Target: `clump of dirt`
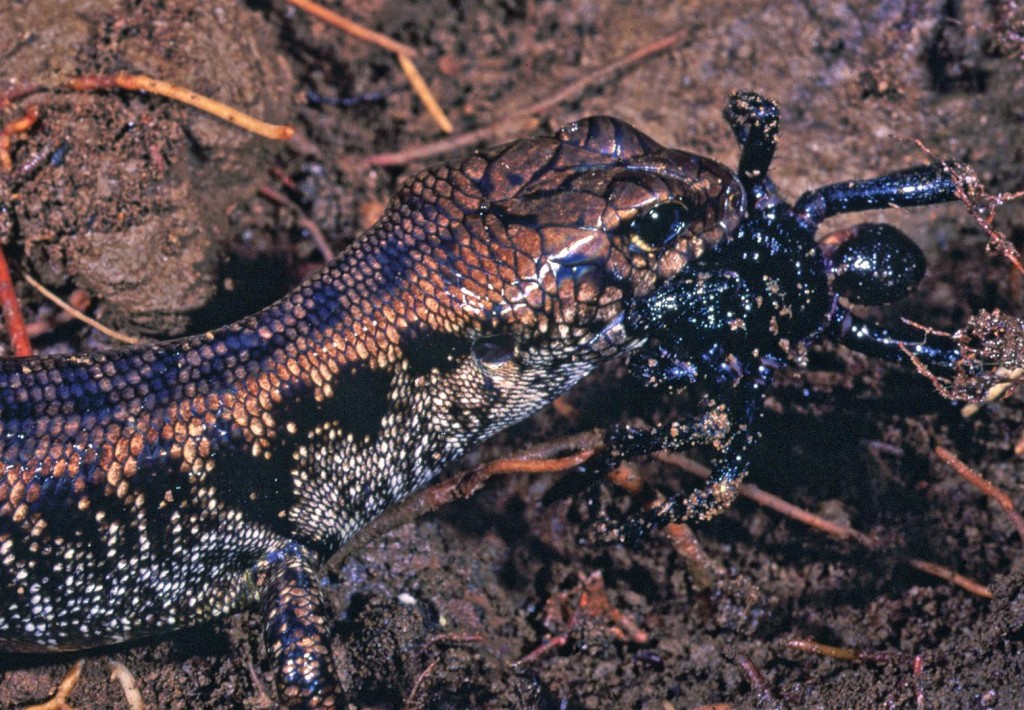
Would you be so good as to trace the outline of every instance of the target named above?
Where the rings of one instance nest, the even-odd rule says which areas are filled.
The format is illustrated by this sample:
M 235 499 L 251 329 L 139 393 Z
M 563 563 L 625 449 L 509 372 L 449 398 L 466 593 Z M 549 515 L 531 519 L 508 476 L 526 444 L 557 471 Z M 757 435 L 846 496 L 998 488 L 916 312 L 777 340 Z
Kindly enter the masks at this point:
M 204 114 L 158 98 L 126 94 L 74 93 L 61 89 L 71 77 L 92 74 L 143 73 L 190 88 L 271 121 L 287 119 L 292 79 L 287 65 L 275 60 L 272 30 L 258 14 L 238 4 L 131 2 L 92 0 L 88 3 L 68 2 L 18 3 L 0 8 L 0 47 L 14 47 L 4 60 L 15 84 L 35 83 L 54 90 L 32 95 L 24 103 L 39 107 L 40 125 L 15 146 L 16 171 L 4 180 L 0 199 L 10 207 L 19 238 L 11 247 L 23 251 L 26 266 L 52 287 L 73 283 L 101 299 L 108 320 L 148 333 L 179 333 L 188 323 L 188 313 L 204 305 L 214 295 L 217 258 L 233 234 L 228 228 L 229 206 L 252 194 L 254 177 L 266 173 L 271 152 L 266 141 Z M 23 167 L 39 156 L 40 167 L 27 172 Z
M 1024 505 L 1020 399 L 995 402 L 967 419 L 918 374 L 825 345 L 811 351 L 808 369 L 786 371 L 775 383 L 752 481 L 787 500 L 849 524 L 881 541 L 875 548 L 830 539 L 744 500 L 696 532 L 703 549 L 726 573 L 711 586 L 695 577 L 668 542 L 652 538 L 641 551 L 587 543 L 588 512 L 570 501 L 574 479 L 516 477 L 491 484 L 481 495 L 372 541 L 330 573 L 339 631 L 334 650 L 355 703 L 385 707 L 689 707 L 707 704 L 860 707 L 891 705 L 1023 707 L 1022 543 L 1001 510 L 936 459 L 935 445 L 947 446 Z M 192 241 L 218 231 L 247 259 L 286 260 L 295 276 L 320 263 L 298 216 L 314 220 L 338 249 L 370 222 L 401 178 L 423 165 L 370 170 L 361 158 L 439 137 L 388 55 L 274 3 L 90 3 L 52 35 L 60 4 L 49 0 L 0 9 L 0 28 L 12 25 L 18 81 L 124 68 L 160 74 L 301 129 L 304 149 L 286 152 L 245 137 L 213 139 L 196 126 L 209 120 L 150 96 L 44 95 L 46 121 L 15 150 L 19 162 L 68 138 L 73 147 L 62 166 L 45 166 L 18 188 L 17 219 L 6 249 L 23 250 L 28 267 L 56 282 L 72 276 L 139 323 L 158 313 L 179 316 L 208 295 L 210 245 Z M 969 162 L 992 192 L 1020 190 L 1024 143 L 1021 11 L 1011 2 L 813 3 L 763 6 L 745 2 L 417 2 L 382 0 L 345 8 L 363 22 L 420 48 L 420 65 L 460 130 L 475 128 L 555 93 L 571 81 L 669 32 L 686 30 L 679 44 L 541 115 L 539 131 L 591 113 L 620 115 L 663 142 L 736 162 L 737 149 L 720 112 L 731 90 L 753 89 L 778 100 L 784 117 L 773 177 L 788 198 L 829 182 L 871 176 L 931 160 L 911 140 L 918 139 L 940 156 Z M 146 701 L 160 707 L 264 707 L 273 687 L 255 616 L 242 617 L 109 652 L 134 671 Z M 869 315 L 886 321 L 901 317 L 953 331 L 982 308 L 1021 317 L 1021 278 L 986 250 L 986 237 L 959 204 L 857 216 L 895 224 L 928 248 L 930 272 L 917 295 Z M 688 402 L 643 391 L 614 365 L 576 388 L 560 414 L 551 408 L 469 457 L 465 466 L 559 436 L 636 417 L 654 421 L 687 414 Z M 67 667 L 39 657 L 6 659 L 0 705 L 42 698 Z M 606 606 L 636 621 L 646 640 L 604 616 L 571 613 L 582 583 L 600 572 Z M 72 703 L 110 705 L 121 692 L 104 678 L 101 650 L 90 661 Z M 120 264 L 109 273 L 77 254 L 99 249 L 90 229 L 111 239 L 137 229 L 138 254 L 116 241 Z M 204 66 L 166 34 L 201 17 L 221 29 L 215 40 L 181 39 L 218 58 Z M 798 652 L 785 643 L 797 637 L 878 654 L 860 664 Z M 168 254 L 185 255 L 170 286 L 125 276 L 132 263 L 159 262 Z M 990 587 L 989 601 L 914 568 L 915 559 L 938 563 Z M 1018 246 L 1024 239 L 1024 207 L 1017 201 L 1002 206 L 996 223 Z M 251 180 L 276 162 L 275 187 L 291 204 L 278 208 L 259 199 Z M 668 492 L 694 484 L 663 464 L 643 463 L 640 472 Z M 109 179 L 96 166 L 127 167 L 134 178 Z M 40 40 L 32 61 L 19 40 L 27 30 Z M 265 286 L 238 281 L 229 303 Z M 553 599 L 567 601 L 566 616 L 551 615 Z M 64 50 L 41 38 L 65 35 Z M 88 209 L 69 208 L 81 191 Z M 204 198 L 229 195 L 214 209 Z M 496 131 L 492 143 L 517 136 Z

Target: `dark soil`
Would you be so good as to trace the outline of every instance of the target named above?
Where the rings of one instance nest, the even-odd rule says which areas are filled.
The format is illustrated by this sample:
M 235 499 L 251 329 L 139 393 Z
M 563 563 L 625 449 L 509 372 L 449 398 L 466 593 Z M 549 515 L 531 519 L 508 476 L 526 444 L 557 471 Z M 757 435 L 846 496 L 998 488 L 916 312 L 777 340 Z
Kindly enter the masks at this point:
M 1020 398 L 995 403 L 966 419 L 919 375 L 823 344 L 811 353 L 809 367 L 778 378 L 752 483 L 880 539 L 878 550 L 834 540 L 744 500 L 696 533 L 706 553 L 726 571 L 709 585 L 698 581 L 666 540 L 657 536 L 638 551 L 587 543 L 587 513 L 566 494 L 573 481 L 521 476 L 494 482 L 479 495 L 370 542 L 328 573 L 339 619 L 336 655 L 357 704 L 386 707 L 597 707 L 682 708 L 702 705 L 860 707 L 1024 707 L 1024 572 L 1022 542 L 1001 509 L 935 459 L 934 446 L 945 445 L 1024 505 Z M 307 216 L 338 250 L 374 220 L 402 177 L 424 166 L 370 170 L 366 156 L 439 138 L 389 54 L 327 28 L 279 2 L 160 0 L 13 0 L 0 8 L 0 92 L 27 82 L 54 86 L 79 73 L 143 72 L 186 85 L 266 119 L 294 124 L 301 136 L 286 147 L 270 143 L 162 98 L 121 93 L 38 92 L 0 112 L 4 124 L 39 105 L 40 125 L 13 141 L 15 172 L 0 181 L 0 234 L 9 260 L 66 294 L 81 288 L 94 298 L 92 314 L 125 330 L 163 336 L 207 328 L 263 306 L 323 263 L 298 217 Z M 540 117 L 538 132 L 590 113 L 619 115 L 664 142 L 736 162 L 737 150 L 720 112 L 731 90 L 755 89 L 779 101 L 784 121 L 774 176 L 786 196 L 837 180 L 871 176 L 928 160 L 913 138 L 942 156 L 967 161 L 993 193 L 1024 189 L 1024 13 L 1017 2 L 995 0 L 761 4 L 744 2 L 489 0 L 465 3 L 373 0 L 338 4 L 350 15 L 421 50 L 419 64 L 460 132 L 491 123 L 677 28 L 688 30 L 683 41 Z M 253 614 L 92 655 L 70 702 L 79 707 L 124 707 L 123 693 L 107 676 L 108 659 L 125 663 L 151 707 L 267 707 L 272 687 Z M 986 238 L 960 204 L 872 215 L 905 229 L 928 250 L 930 273 L 918 294 L 874 317 L 905 318 L 953 330 L 982 307 L 1022 315 L 1020 274 L 986 250 Z M 653 420 L 685 411 L 686 402 L 659 399 L 624 376 L 620 363 L 585 381 L 558 412 L 550 408 L 469 457 L 465 467 L 561 436 L 637 416 Z M 45 699 L 74 660 L 64 657 L 6 657 L 0 706 Z M 604 615 L 579 613 L 582 582 L 600 572 L 611 607 L 636 621 L 648 639 L 629 638 Z M 911 558 L 938 563 L 990 587 L 995 598 L 983 599 L 910 567 Z M 36 341 L 50 351 L 102 346 L 103 341 L 83 327 L 66 325 Z M 839 661 L 786 648 L 797 637 L 877 654 L 864 662 Z M 996 225 L 1018 244 L 1024 239 L 1024 209 L 1019 201 L 1002 207 Z M 669 490 L 694 484 L 664 464 L 642 463 L 642 473 Z M 19 282 L 29 321 L 51 322 L 54 312 Z M 555 634 L 568 642 L 526 663 L 515 663 Z M 257 194 L 262 187 L 284 195 L 283 206 Z M 605 503 L 625 507 L 627 499 L 609 491 Z M 586 609 L 600 607 L 592 585 Z

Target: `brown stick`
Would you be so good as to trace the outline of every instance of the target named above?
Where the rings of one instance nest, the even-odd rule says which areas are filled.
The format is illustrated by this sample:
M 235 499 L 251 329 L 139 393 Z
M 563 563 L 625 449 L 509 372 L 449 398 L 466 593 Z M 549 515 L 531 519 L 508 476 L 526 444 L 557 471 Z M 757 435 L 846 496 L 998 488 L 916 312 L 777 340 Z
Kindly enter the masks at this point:
M 85 659 L 78 659 L 71 667 L 65 676 L 61 681 L 53 696 L 48 700 L 38 704 L 23 706 L 23 710 L 57 710 L 70 707 L 67 703 L 67 698 L 77 684 L 81 676 L 84 667 Z
M 399 53 L 397 57 L 400 67 L 425 109 L 442 131 L 449 134 L 453 132 L 454 128 L 451 122 L 412 59 Z
M 987 587 L 967 577 L 935 563 L 917 559 L 910 559 L 909 564 L 916 569 L 925 573 L 947 581 L 973 594 L 986 599 L 991 599 L 995 596 Z
M 39 84 L 22 84 L 13 87 L 5 92 L 0 92 L 0 110 L 8 109 L 15 102 L 29 95 L 43 90 L 43 86 Z
M 810 639 L 791 639 L 786 642 L 786 646 L 793 649 L 850 662 L 890 662 L 900 659 L 903 655 L 897 652 L 867 651 L 823 644 Z
M 495 475 L 503 475 L 520 473 L 535 474 L 563 471 L 582 464 L 594 454 L 595 450 L 591 449 L 557 458 L 534 459 L 522 458 L 510 458 L 495 460 L 484 466 L 480 472 L 480 476 L 485 480 Z
M 706 554 L 689 525 L 682 523 L 669 523 L 664 527 L 663 532 L 677 552 L 686 563 L 691 575 L 698 587 L 708 589 L 713 587 L 716 579 L 723 579 L 726 574 L 724 567 Z M 607 475 L 610 481 L 633 497 L 641 499 L 646 510 L 658 508 L 665 503 L 666 497 L 640 475 L 633 464 L 624 462 Z
M 8 337 L 14 356 L 23 357 L 32 355 L 33 351 L 24 320 L 11 277 L 6 258 L 2 250 L 0 250 L 0 304 L 8 334 Z
M 309 14 L 326 23 L 362 40 L 369 42 L 401 56 L 410 57 L 416 57 L 418 53 L 415 48 L 371 29 L 310 0 L 284 0 L 289 4 Z
M 124 343 L 133 345 L 142 342 L 139 338 L 116 331 L 84 313 L 65 301 L 45 287 L 27 273 L 22 273 L 21 277 L 36 289 L 39 293 L 75 318 L 96 329 L 114 339 Z
M 521 457 L 499 459 L 465 473 L 451 477 L 417 493 L 404 500 L 365 526 L 340 550 L 327 561 L 328 568 L 336 568 L 351 551 L 358 548 L 368 540 L 373 539 L 394 528 L 412 521 L 453 501 L 470 497 L 492 476 L 519 473 L 535 474 L 562 471 L 582 464 L 595 453 L 594 448 L 555 458 L 549 455 L 550 451 L 563 450 L 575 441 L 588 441 L 593 438 L 593 433 L 589 432 L 582 436 L 534 448 Z
M 1008 495 L 986 479 L 979 473 L 968 466 L 950 451 L 940 446 L 936 446 L 934 450 L 937 456 L 953 468 L 956 473 L 997 502 L 1011 520 L 1020 538 L 1024 541 L 1024 518 L 1017 512 L 1013 502 Z
M 319 226 L 309 217 L 303 213 L 301 207 L 280 192 L 266 185 L 261 185 L 257 190 L 258 194 L 279 206 L 292 212 L 299 226 L 307 231 L 326 262 L 331 262 L 335 257 L 335 253 Z
M 874 548 L 879 545 L 874 538 L 851 527 L 832 522 L 769 493 L 752 484 L 740 484 L 738 490 L 741 495 L 764 507 L 771 509 L 787 517 L 794 519 L 839 539 L 852 539 L 869 548 Z M 711 476 L 710 469 L 682 454 L 670 452 L 658 452 L 654 457 L 705 479 Z
M 144 75 L 117 74 L 113 76 L 95 75 L 79 77 L 68 82 L 69 88 L 78 91 L 97 91 L 118 89 L 151 93 L 175 100 L 203 111 L 243 129 L 273 140 L 286 140 L 294 136 L 295 130 L 291 126 L 271 124 L 255 118 L 227 105 L 182 87 Z

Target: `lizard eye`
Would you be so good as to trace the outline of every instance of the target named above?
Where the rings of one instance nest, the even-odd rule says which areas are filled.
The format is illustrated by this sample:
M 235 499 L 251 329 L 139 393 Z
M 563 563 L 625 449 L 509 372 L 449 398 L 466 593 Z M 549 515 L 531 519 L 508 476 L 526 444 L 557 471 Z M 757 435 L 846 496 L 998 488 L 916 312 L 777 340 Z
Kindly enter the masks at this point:
M 649 206 L 634 217 L 628 225 L 629 242 L 631 250 L 650 253 L 664 247 L 677 237 L 694 217 L 696 211 L 691 202 L 675 199 L 670 201 L 660 202 Z

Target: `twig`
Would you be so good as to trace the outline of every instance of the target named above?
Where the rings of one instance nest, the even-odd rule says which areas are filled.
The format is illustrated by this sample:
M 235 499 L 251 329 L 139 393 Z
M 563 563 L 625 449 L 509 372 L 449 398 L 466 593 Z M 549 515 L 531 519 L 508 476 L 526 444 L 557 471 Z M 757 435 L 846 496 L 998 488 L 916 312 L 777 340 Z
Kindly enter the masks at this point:
M 876 548 L 879 544 L 874 538 L 851 527 L 832 522 L 769 493 L 752 484 L 741 484 L 738 488 L 739 494 L 760 505 L 775 511 L 789 518 L 794 519 L 839 539 L 852 539 L 869 548 Z M 653 457 L 705 479 L 711 475 L 710 469 L 682 454 L 673 452 L 659 452 Z
M 33 105 L 26 108 L 22 117 L 4 125 L 0 131 L 0 172 L 10 172 L 13 168 L 13 160 L 10 153 L 12 136 L 28 132 L 39 119 L 39 108 Z
M 326 237 L 320 228 L 312 218 L 300 212 L 297 216 L 297 222 L 301 228 L 307 231 L 326 262 L 330 262 L 334 260 L 335 254 Z
M 918 710 L 925 710 L 926 704 L 923 679 L 924 661 L 923 656 L 919 655 L 915 655 L 912 664 L 912 674 L 915 686 L 915 705 Z
M 569 640 L 569 633 L 565 633 L 552 636 L 544 640 L 534 649 L 515 661 L 513 666 L 520 668 L 531 664 L 537 660 L 558 648 L 567 644 Z
M 753 662 L 750 658 L 743 654 L 737 654 L 734 659 L 746 676 L 759 701 L 767 701 L 766 703 L 773 707 L 780 705 L 779 700 L 775 695 L 762 672 Z
M 22 710 L 66 710 L 70 707 L 67 702 L 67 698 L 79 680 L 84 667 L 85 659 L 79 659 L 74 663 L 60 683 L 57 689 L 51 698 L 41 703 L 23 707 Z
M 564 456 L 541 458 L 536 455 L 562 450 L 578 441 L 590 442 L 593 438 L 593 433 L 589 432 L 584 435 L 536 447 L 520 457 L 499 459 L 459 475 L 453 476 L 411 496 L 365 526 L 341 549 L 328 560 L 327 567 L 335 570 L 342 559 L 369 540 L 380 536 L 390 530 L 412 521 L 451 502 L 472 496 L 492 476 L 518 473 L 535 474 L 563 471 L 582 464 L 595 453 L 595 448 L 587 449 Z
M 918 559 L 909 559 L 909 564 L 920 571 L 951 583 L 977 596 L 991 600 L 994 596 L 989 588 L 967 577 L 938 564 Z
M 954 469 L 956 473 L 997 502 L 1010 519 L 1020 538 L 1024 541 L 1024 518 L 1017 512 L 1013 502 L 1008 495 L 986 479 L 979 473 L 968 466 L 953 453 L 941 446 L 936 446 L 934 450 L 937 456 Z
M 425 703 L 421 702 L 419 696 L 427 678 L 433 673 L 440 662 L 442 658 L 434 658 L 416 678 L 410 691 L 404 702 L 404 709 L 409 710 L 416 708 L 425 707 Z
M 45 88 L 39 84 L 29 83 L 31 84 L 23 84 L 13 87 L 5 92 L 0 92 L 0 110 L 6 109 L 22 98 L 37 92 L 41 91 Z
M 245 664 L 257 696 L 254 700 L 253 706 L 262 710 L 275 708 L 278 705 L 270 698 L 257 671 L 250 656 L 245 659 Z
M 493 461 L 485 465 L 479 472 L 480 483 L 495 475 L 518 474 L 516 473 L 536 474 L 563 471 L 580 465 L 589 459 L 596 452 L 592 449 L 557 458 L 541 459 L 519 458 L 506 458 Z
M 56 327 L 69 323 L 76 319 L 66 311 L 58 309 L 49 315 L 33 322 L 26 323 L 26 329 L 28 336 L 32 339 L 51 333 Z M 91 302 L 91 298 L 86 290 L 78 288 L 68 294 L 67 301 L 75 308 L 83 311 L 88 308 Z
M 810 639 L 792 639 L 785 642 L 788 648 L 850 662 L 867 662 L 888 663 L 899 660 L 902 656 L 900 652 L 886 651 L 867 651 L 856 649 L 840 647 L 820 643 Z
M 0 249 L 0 306 L 7 329 L 9 341 L 14 355 L 19 357 L 30 356 L 33 352 L 20 305 L 15 291 L 7 261 L 2 249 Z
M 546 601 L 542 623 L 551 630 L 537 647 L 514 662 L 515 666 L 527 665 L 567 643 L 575 631 L 586 621 L 606 621 L 605 631 L 620 641 L 644 645 L 649 642 L 650 636 L 630 615 L 614 607 L 608 596 L 602 572 L 597 570 L 588 575 L 577 573 L 578 582 L 572 589 L 556 592 Z
M 425 682 L 434 671 L 442 658 L 436 657 L 428 665 L 417 677 L 404 701 L 403 710 L 410 710 L 427 707 L 427 703 L 419 697 L 425 686 Z M 463 634 L 447 633 L 437 635 L 427 640 L 423 647 L 423 651 L 430 647 L 445 644 L 475 644 L 484 640 L 484 636 L 473 634 Z
M 39 293 L 59 307 L 69 313 L 74 317 L 114 339 L 127 344 L 138 344 L 142 339 L 112 329 L 75 308 L 45 287 L 27 273 L 21 273 L 22 278 L 35 288 Z
M 96 75 L 78 77 L 68 82 L 69 88 L 78 91 L 107 91 L 117 89 L 153 93 L 189 105 L 248 131 L 272 140 L 286 140 L 294 136 L 295 130 L 291 126 L 271 124 L 255 118 L 227 105 L 182 87 L 144 75 L 119 74 L 114 76 Z
M 392 52 L 396 55 L 400 67 L 414 91 L 428 113 L 444 133 L 451 133 L 455 129 L 412 59 L 419 54 L 415 48 L 366 27 L 340 15 L 310 0 L 285 0 L 290 4 L 347 33 Z
M 393 152 L 381 153 L 368 157 L 366 161 L 369 165 L 378 166 L 400 165 L 469 147 L 498 137 L 511 125 L 519 126 L 528 117 L 543 113 L 560 104 L 576 97 L 590 87 L 603 81 L 612 75 L 651 56 L 666 50 L 692 34 L 693 27 L 675 32 L 609 63 L 572 82 L 550 96 L 522 109 L 515 111 L 489 125 L 442 140 L 408 147 Z
M 399 64 L 409 83 L 429 114 L 444 133 L 451 133 L 455 129 L 439 103 L 422 75 L 411 58 L 402 54 L 396 54 Z
M 410 57 L 416 57 L 418 53 L 415 48 L 362 25 L 310 0 L 284 0 L 289 4 L 311 15 L 324 22 L 358 38 L 376 45 L 400 56 Z

